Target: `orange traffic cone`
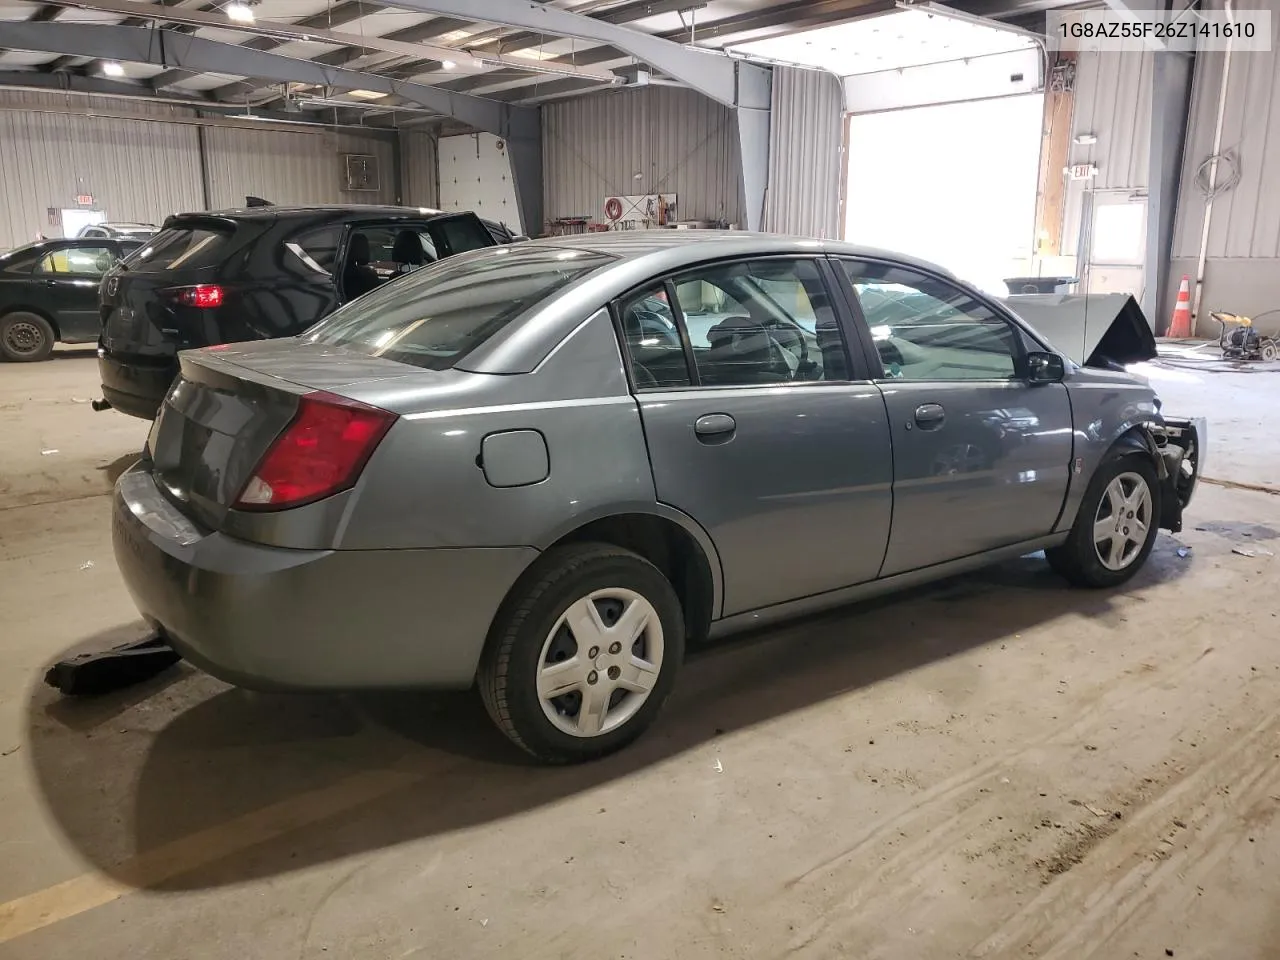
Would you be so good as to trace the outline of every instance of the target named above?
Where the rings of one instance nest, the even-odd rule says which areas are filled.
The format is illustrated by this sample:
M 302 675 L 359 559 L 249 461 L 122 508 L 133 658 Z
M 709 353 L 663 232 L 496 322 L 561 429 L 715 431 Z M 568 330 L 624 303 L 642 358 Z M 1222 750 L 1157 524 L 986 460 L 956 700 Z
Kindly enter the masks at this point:
M 1179 289 L 1176 303 L 1167 337 L 1173 339 L 1189 338 L 1192 336 L 1189 279 L 1188 275 L 1183 275 Z

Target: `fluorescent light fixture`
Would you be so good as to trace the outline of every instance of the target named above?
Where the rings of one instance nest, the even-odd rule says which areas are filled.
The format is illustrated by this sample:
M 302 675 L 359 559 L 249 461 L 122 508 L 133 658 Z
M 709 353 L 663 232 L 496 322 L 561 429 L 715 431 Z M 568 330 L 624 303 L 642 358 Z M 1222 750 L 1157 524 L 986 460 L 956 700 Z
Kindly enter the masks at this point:
M 223 9 L 224 14 L 230 19 L 237 22 L 246 23 L 253 23 L 255 20 L 255 15 L 252 9 L 246 2 L 234 2 L 228 3 Z
M 356 99 L 368 101 L 385 98 L 388 94 L 362 89 L 348 90 L 348 96 Z
M 122 77 L 125 73 L 124 67 L 120 63 L 113 61 L 108 61 L 103 64 L 103 72 L 106 76 L 117 77 Z
M 442 63 L 442 68 L 447 71 L 451 71 L 457 68 L 457 63 L 452 60 L 444 60 Z

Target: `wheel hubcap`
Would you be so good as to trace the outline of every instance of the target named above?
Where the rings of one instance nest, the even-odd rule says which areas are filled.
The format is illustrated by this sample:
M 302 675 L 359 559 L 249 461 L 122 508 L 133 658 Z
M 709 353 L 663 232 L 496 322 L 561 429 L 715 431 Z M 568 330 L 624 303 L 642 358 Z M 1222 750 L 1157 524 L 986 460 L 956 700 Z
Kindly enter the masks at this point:
M 1122 570 L 1132 564 L 1147 542 L 1153 518 L 1150 488 L 1145 479 L 1137 473 L 1125 473 L 1117 476 L 1107 485 L 1095 516 L 1093 537 L 1096 555 L 1105 568 L 1115 571 Z
M 9 325 L 5 335 L 6 342 L 13 351 L 20 354 L 28 354 L 37 352 L 43 343 L 43 334 L 35 324 L 25 321 L 18 321 Z
M 570 605 L 550 632 L 543 645 L 538 667 L 537 692 L 545 715 L 560 731 L 576 737 L 595 737 L 616 729 L 632 718 L 648 698 L 657 681 L 662 666 L 663 634 L 660 618 L 651 603 L 637 592 L 621 588 L 597 590 Z

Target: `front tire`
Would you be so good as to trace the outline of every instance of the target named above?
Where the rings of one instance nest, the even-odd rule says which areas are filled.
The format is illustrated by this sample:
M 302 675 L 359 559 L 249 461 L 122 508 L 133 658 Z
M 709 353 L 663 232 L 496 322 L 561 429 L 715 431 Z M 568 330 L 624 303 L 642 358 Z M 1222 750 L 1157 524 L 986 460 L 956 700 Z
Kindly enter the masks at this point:
M 492 627 L 479 670 L 479 688 L 490 717 L 511 740 L 538 759 L 550 763 L 573 763 L 602 757 L 631 743 L 652 724 L 671 690 L 684 655 L 683 609 L 671 584 L 655 566 L 633 552 L 607 544 L 573 544 L 551 551 L 518 583 L 504 603 Z
M 56 334 L 49 322 L 37 314 L 19 311 L 0 317 L 0 356 L 7 360 L 15 362 L 33 362 L 47 360 L 52 353 L 56 340 Z
M 1147 561 L 1156 539 L 1161 507 L 1161 492 L 1155 468 L 1150 459 L 1142 454 L 1131 454 L 1102 463 L 1088 487 L 1069 537 L 1063 545 L 1046 551 L 1046 557 L 1054 570 L 1074 585 L 1092 588 L 1116 587 L 1129 580 Z

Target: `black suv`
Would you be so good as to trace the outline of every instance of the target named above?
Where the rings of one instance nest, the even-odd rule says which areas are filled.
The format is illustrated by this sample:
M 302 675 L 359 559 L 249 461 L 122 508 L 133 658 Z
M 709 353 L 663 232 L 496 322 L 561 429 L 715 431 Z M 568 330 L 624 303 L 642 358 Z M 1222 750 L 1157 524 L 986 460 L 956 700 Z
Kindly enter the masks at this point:
M 105 403 L 94 403 L 97 410 L 109 406 L 134 417 L 153 419 L 178 370 L 177 352 L 181 350 L 241 341 L 298 335 L 342 304 L 414 268 L 460 252 L 516 240 L 504 225 L 480 219 L 472 212 L 446 213 L 418 208 L 366 206 L 260 207 L 229 211 L 183 214 L 167 218 L 159 234 L 137 253 L 108 272 L 101 280 L 99 366 Z

